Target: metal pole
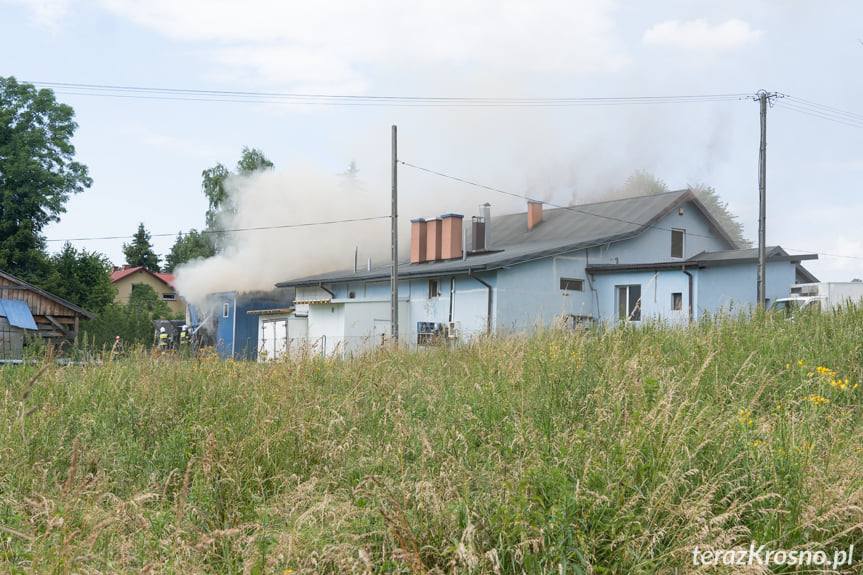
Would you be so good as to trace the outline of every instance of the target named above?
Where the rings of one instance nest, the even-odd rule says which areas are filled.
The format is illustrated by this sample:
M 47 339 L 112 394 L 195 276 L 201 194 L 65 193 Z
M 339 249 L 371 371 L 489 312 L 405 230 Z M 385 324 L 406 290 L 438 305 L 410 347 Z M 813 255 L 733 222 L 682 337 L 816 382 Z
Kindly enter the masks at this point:
M 758 93 L 760 104 L 760 116 L 761 136 L 759 160 L 759 207 L 758 262 L 757 305 L 763 309 L 766 304 L 766 191 L 766 123 L 768 95 L 765 90 Z
M 398 240 L 397 217 L 397 192 L 398 188 L 397 183 L 397 125 L 392 125 L 392 188 L 391 211 L 391 247 L 392 251 L 391 294 L 391 336 L 396 345 L 398 342 Z

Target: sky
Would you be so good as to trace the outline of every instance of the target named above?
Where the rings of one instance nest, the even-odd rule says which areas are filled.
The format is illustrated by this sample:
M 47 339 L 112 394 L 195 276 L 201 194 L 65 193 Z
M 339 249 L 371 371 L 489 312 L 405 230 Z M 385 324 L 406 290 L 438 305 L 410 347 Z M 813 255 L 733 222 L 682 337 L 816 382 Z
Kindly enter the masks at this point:
M 818 253 L 819 259 L 804 265 L 824 282 L 863 278 L 863 197 L 860 193 L 863 176 L 863 4 L 856 1 L 807 2 L 800 0 L 659 0 L 650 2 L 606 0 L 498 0 L 417 2 L 336 0 L 324 3 L 281 0 L 0 0 L 0 75 L 54 89 L 58 101 L 73 106 L 79 126 L 73 141 L 77 160 L 88 166 L 93 186 L 69 199 L 60 221 L 43 230 L 53 252 L 66 240 L 123 264 L 122 248 L 141 222 L 153 236 L 154 249 L 164 257 L 179 232 L 203 228 L 207 201 L 201 190 L 201 172 L 220 163 L 233 170 L 245 146 L 260 149 L 276 166 L 270 174 L 233 182 L 241 213 L 231 224 L 237 228 L 283 226 L 389 215 L 394 125 L 397 130 L 400 243 L 409 244 L 408 219 L 454 212 L 475 215 L 477 205 L 489 201 L 495 214 L 526 210 L 522 195 L 562 205 L 597 200 L 637 171 L 648 172 L 674 190 L 697 184 L 711 186 L 743 225 L 746 238 L 758 242 L 759 89 L 778 94 L 767 113 L 767 242 L 795 253 Z M 236 246 L 201 278 L 272 282 L 350 265 L 356 247 L 361 261 L 386 257 L 390 224 L 383 220 L 241 232 Z M 354 180 L 342 175 L 353 161 L 358 171 Z

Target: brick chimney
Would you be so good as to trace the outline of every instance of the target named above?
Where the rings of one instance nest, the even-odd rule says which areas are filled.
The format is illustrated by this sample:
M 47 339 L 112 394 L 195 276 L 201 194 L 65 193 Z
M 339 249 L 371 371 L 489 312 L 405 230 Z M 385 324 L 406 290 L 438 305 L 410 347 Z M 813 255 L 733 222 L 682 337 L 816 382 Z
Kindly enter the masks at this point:
M 442 222 L 440 218 L 435 218 L 426 221 L 425 227 L 426 231 L 426 244 L 425 242 L 426 252 L 425 261 L 436 261 L 441 259 L 441 238 Z
M 411 220 L 411 263 L 420 263 L 426 261 L 427 250 L 426 247 L 427 236 L 426 227 L 426 220 L 421 218 Z
M 527 220 L 528 230 L 532 229 L 542 221 L 543 214 L 542 209 L 542 202 L 533 200 L 529 200 L 528 205 Z
M 462 258 L 462 244 L 463 238 L 462 233 L 463 215 L 450 213 L 441 216 L 442 225 L 441 242 L 441 259 L 445 260 L 458 258 Z

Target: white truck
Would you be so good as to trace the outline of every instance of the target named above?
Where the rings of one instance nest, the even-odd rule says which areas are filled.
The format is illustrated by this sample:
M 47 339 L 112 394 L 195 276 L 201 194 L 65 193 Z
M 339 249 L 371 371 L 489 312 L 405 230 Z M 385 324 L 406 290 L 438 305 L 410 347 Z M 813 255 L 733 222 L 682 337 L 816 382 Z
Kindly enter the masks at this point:
M 798 284 L 792 285 L 790 289 L 790 296 L 776 299 L 771 306 L 771 310 L 783 312 L 791 317 L 801 310 L 812 310 L 829 311 L 839 306 L 850 303 L 859 304 L 863 301 L 863 282 L 856 281 L 854 282 L 829 282 Z

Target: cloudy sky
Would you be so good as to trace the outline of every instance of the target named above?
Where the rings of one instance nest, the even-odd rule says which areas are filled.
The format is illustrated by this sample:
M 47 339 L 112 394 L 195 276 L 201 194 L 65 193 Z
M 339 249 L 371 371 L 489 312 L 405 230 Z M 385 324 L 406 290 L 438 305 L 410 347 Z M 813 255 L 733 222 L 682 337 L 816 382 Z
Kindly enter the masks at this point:
M 122 239 L 78 239 L 130 236 L 141 221 L 153 235 L 157 251 L 166 254 L 179 231 L 203 227 L 206 208 L 200 172 L 220 162 L 233 169 L 244 145 L 261 149 L 278 168 L 259 194 L 249 194 L 243 226 L 280 225 L 389 213 L 391 125 L 397 125 L 401 161 L 481 185 L 471 185 L 408 166 L 399 169 L 403 219 L 471 209 L 488 200 L 499 213 L 524 209 L 523 203 L 489 188 L 565 204 L 598 198 L 639 169 L 649 172 L 675 190 L 697 183 L 713 187 L 743 224 L 747 238 L 757 240 L 759 106 L 752 98 L 760 88 L 785 95 L 768 112 L 768 243 L 821 257 L 806 266 L 823 280 L 846 281 L 863 275 L 863 197 L 860 193 L 863 174 L 863 5 L 856 1 L 668 0 L 649 2 L 604 0 L 464 1 L 409 2 L 336 0 L 324 3 L 283 0 L 0 0 L 0 75 L 55 88 L 58 100 L 74 107 L 79 127 L 75 140 L 78 159 L 89 167 L 94 187 L 70 199 L 63 220 L 45 231 L 53 251 L 66 239 L 123 264 Z M 261 265 L 279 267 L 278 280 L 296 275 L 289 262 L 328 240 L 349 259 L 354 255 L 350 224 L 323 226 L 300 238 L 270 233 Z M 339 176 L 353 160 L 359 170 L 360 191 L 344 187 Z M 385 222 L 376 228 L 384 245 L 388 239 Z

